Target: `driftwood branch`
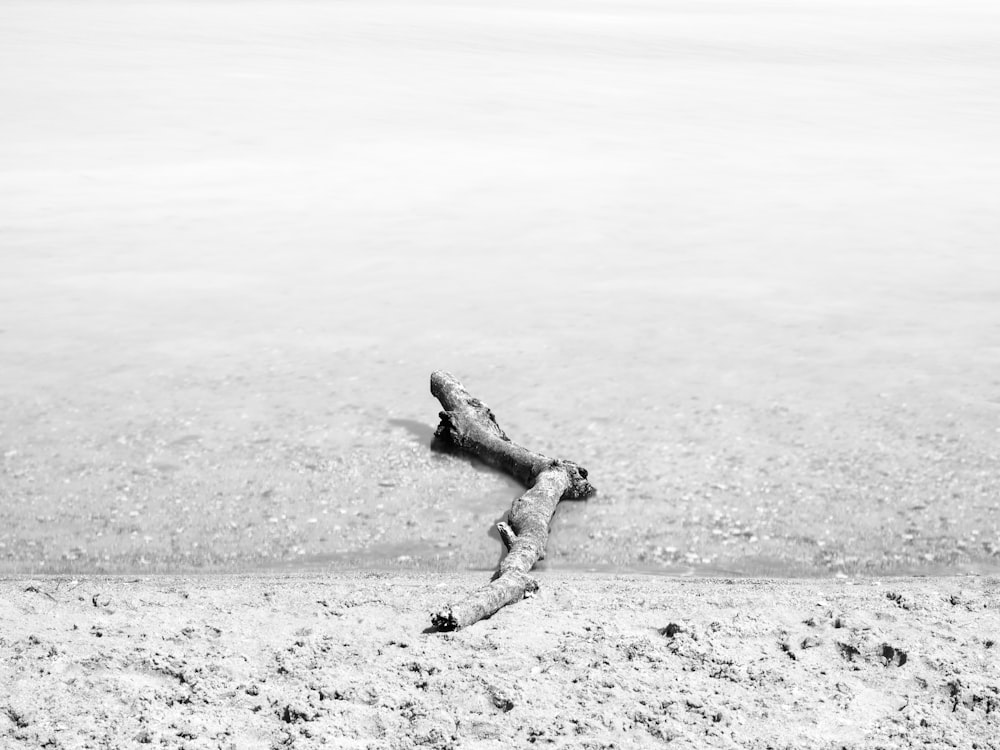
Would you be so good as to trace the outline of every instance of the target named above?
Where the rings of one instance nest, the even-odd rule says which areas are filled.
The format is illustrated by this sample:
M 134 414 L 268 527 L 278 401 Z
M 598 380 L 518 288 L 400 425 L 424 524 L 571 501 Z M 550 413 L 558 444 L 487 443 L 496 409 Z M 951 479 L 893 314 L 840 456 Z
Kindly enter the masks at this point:
M 582 499 L 592 494 L 594 489 L 587 479 L 587 470 L 570 461 L 552 459 L 514 443 L 504 433 L 486 404 L 470 395 L 455 377 L 443 370 L 431 374 L 431 391 L 443 407 L 435 437 L 509 474 L 529 488 L 525 493 L 513 501 L 507 523 L 498 523 L 497 528 L 508 551 L 492 581 L 456 604 L 451 605 L 432 615 L 432 625 L 442 630 L 452 630 L 467 626 L 493 614 L 503 606 L 517 601 L 538 588 L 538 583 L 527 574 L 537 561 L 543 558 L 551 519 L 561 499 Z

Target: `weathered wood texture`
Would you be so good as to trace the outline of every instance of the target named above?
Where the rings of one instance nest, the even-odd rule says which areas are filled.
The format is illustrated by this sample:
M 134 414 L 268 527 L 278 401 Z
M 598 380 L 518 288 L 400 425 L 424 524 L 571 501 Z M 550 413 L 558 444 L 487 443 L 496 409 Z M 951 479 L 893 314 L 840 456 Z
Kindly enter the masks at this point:
M 446 607 L 432 616 L 432 625 L 443 630 L 454 630 L 488 617 L 504 606 L 517 601 L 538 588 L 537 582 L 527 574 L 537 561 L 543 557 L 551 520 L 557 505 L 563 499 L 584 499 L 595 491 L 587 478 L 587 470 L 570 461 L 553 459 L 519 445 L 508 438 L 485 403 L 471 395 L 453 375 L 438 370 L 431 375 L 431 391 L 443 407 L 435 437 L 511 475 L 529 489 L 514 500 L 506 522 L 497 525 L 508 552 L 493 580 L 486 586 L 457 603 Z

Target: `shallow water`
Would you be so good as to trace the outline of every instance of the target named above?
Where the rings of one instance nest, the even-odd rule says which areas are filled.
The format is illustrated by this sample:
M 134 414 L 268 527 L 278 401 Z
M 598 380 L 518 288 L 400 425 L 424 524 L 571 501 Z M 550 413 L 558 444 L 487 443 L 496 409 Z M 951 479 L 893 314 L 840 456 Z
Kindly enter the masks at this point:
M 360 564 L 490 568 L 501 552 L 493 527 L 519 490 L 514 482 L 428 448 L 438 407 L 426 390 L 431 370 L 448 368 L 491 405 L 508 434 L 530 447 L 585 464 L 601 494 L 558 510 L 549 551 L 549 564 L 823 575 L 977 568 L 998 560 L 1000 372 L 999 133 L 1000 11 L 988 3 L 605 3 L 565 4 L 422 3 L 5 3 L 0 6 L 0 95 L 12 116 L 0 121 L 0 497 L 0 570 L 164 570 L 352 560 Z

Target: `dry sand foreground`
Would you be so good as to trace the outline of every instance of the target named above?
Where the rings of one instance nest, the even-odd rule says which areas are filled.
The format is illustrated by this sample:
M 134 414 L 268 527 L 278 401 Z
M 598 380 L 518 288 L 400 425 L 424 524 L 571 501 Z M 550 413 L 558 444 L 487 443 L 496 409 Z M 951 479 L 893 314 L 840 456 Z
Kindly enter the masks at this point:
M 587 466 L 601 495 L 560 509 L 548 553 L 549 563 L 730 571 L 759 576 L 1000 572 L 1000 252 L 1000 44 L 1000 4 L 983 0 L 799 0 L 459 1 L 2 0 L 0 9 L 0 427 L 0 574 L 153 572 L 313 562 L 461 570 L 494 566 L 502 545 L 485 534 L 509 507 L 517 487 L 427 450 L 439 406 L 426 391 L 431 370 L 449 368 L 494 409 L 505 431 L 525 446 Z
M 361 748 L 554 746 L 559 747 L 1000 747 L 1000 579 L 980 577 L 838 581 L 722 580 L 544 574 L 541 594 L 463 632 L 424 633 L 430 611 L 453 593 L 481 585 L 482 574 L 437 576 L 371 573 L 272 577 L 8 578 L 0 583 L 0 747 L 98 748 L 149 745 L 192 748 L 353 747 Z

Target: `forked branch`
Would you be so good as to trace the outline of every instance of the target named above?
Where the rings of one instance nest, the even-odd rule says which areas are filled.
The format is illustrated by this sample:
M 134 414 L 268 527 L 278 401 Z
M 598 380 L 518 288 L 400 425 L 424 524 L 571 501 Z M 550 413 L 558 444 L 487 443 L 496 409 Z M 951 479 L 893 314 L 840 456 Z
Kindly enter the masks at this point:
M 527 574 L 537 561 L 543 557 L 551 520 L 560 499 L 583 499 L 595 492 L 585 469 L 570 461 L 552 459 L 514 443 L 503 433 L 487 404 L 472 396 L 452 374 L 438 370 L 431 375 L 431 391 L 444 408 L 435 436 L 511 475 L 530 489 L 513 501 L 507 522 L 497 526 L 508 552 L 492 582 L 455 604 L 451 605 L 432 615 L 432 625 L 442 630 L 452 630 L 467 626 L 493 614 L 503 606 L 517 601 L 538 588 L 537 582 Z

